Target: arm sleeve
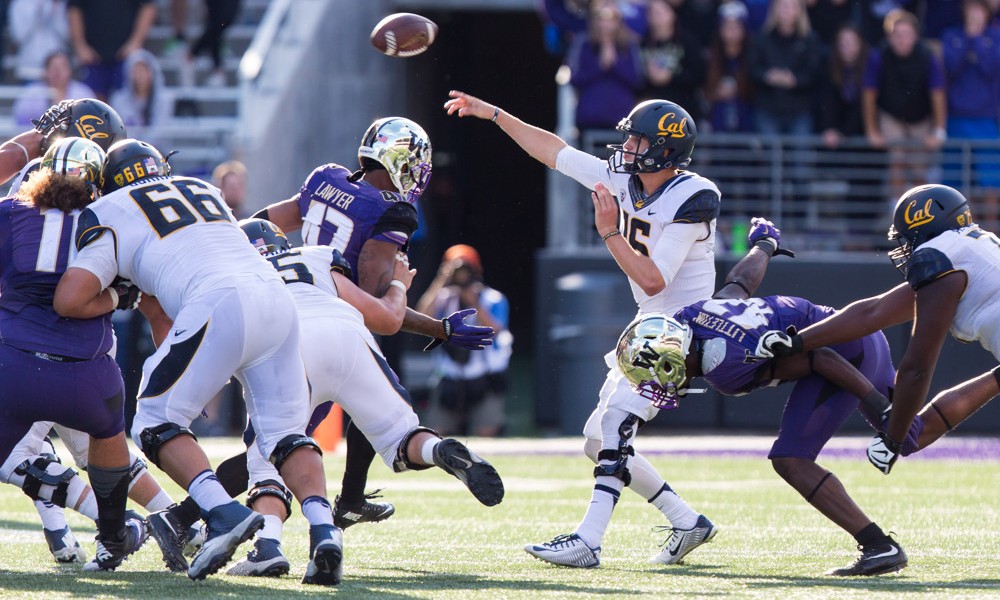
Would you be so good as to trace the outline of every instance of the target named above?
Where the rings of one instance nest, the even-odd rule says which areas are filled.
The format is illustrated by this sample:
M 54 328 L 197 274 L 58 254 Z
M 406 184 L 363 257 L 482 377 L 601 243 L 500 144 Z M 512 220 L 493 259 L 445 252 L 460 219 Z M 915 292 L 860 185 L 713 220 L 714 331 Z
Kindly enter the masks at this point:
M 591 191 L 598 182 L 610 185 L 611 174 L 606 161 L 567 145 L 557 154 L 555 167 L 557 171 L 572 178 Z
M 414 206 L 403 201 L 399 201 L 392 204 L 382 215 L 374 227 L 372 234 L 373 239 L 396 243 L 405 249 L 412 234 L 416 231 L 418 224 L 416 210 Z
M 684 263 L 691 248 L 697 241 L 705 236 L 705 226 L 700 223 L 681 223 L 675 222 L 666 226 L 659 240 L 651 253 L 650 257 L 659 270 L 666 285 L 670 284 Z
M 721 199 L 719 193 L 713 189 L 704 189 L 695 193 L 679 207 L 671 223 L 707 223 L 715 219 L 719 216 L 721 208 Z

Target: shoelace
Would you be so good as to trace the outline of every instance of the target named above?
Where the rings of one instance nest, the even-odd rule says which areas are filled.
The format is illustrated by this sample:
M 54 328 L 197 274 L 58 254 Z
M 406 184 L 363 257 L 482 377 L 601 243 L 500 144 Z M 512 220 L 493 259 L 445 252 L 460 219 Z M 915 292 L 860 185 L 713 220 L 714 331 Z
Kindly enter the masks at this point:
M 381 493 L 383 490 L 383 488 L 379 488 L 369 493 L 365 493 L 364 497 L 365 501 L 380 498 L 382 497 Z
M 655 534 L 661 534 L 669 531 L 671 533 L 658 545 L 662 547 L 666 546 L 676 533 L 691 531 L 674 527 L 667 525 L 662 526 L 652 526 L 651 531 Z
M 572 544 L 573 540 L 573 534 L 563 534 L 556 536 L 553 540 L 543 545 L 556 549 L 563 547 L 567 547 Z

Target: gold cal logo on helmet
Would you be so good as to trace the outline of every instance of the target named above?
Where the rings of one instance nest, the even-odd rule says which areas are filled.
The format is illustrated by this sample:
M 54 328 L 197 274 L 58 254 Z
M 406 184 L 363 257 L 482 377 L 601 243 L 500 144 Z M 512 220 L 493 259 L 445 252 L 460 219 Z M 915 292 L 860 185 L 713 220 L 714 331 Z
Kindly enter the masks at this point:
M 670 112 L 664 114 L 658 122 L 659 136 L 667 136 L 676 138 L 685 136 L 686 117 L 678 121 L 672 121 L 667 124 L 667 119 L 676 119 L 676 113 Z
M 904 220 L 909 230 L 928 223 L 934 219 L 934 215 L 930 213 L 933 199 L 928 199 L 922 208 L 913 211 L 917 204 L 916 200 L 911 201 L 907 206 L 904 212 Z
M 99 117 L 94 115 L 87 115 L 80 118 L 75 126 L 80 136 L 91 140 L 98 139 L 104 139 L 109 137 L 107 133 L 103 132 L 98 132 L 95 127 L 91 122 L 93 122 L 97 125 L 104 125 L 105 121 Z

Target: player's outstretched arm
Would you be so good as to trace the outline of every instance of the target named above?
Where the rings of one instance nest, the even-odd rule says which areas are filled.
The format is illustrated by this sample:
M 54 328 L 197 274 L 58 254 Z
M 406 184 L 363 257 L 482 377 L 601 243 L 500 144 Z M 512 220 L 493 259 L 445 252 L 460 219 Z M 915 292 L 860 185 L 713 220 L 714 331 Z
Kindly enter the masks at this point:
M 0 145 L 0 183 L 5 183 L 15 175 L 29 162 L 33 159 L 41 156 L 41 145 L 43 138 L 42 134 L 34 130 L 30 130 L 16 136 Z
M 494 105 L 458 90 L 449 91 L 450 99 L 443 105 L 449 115 L 456 114 L 460 117 L 475 117 L 492 120 L 520 146 L 524 151 L 550 168 L 555 168 L 557 155 L 568 144 L 555 134 L 527 123 Z
M 731 269 L 725 278 L 725 282 L 712 297 L 719 299 L 746 299 L 755 294 L 766 273 L 771 257 L 780 253 L 794 258 L 794 253 L 781 247 L 781 232 L 774 224 L 764 218 L 756 217 L 751 220 L 751 228 L 748 234 L 748 242 L 751 247 L 747 255 Z
M 252 218 L 258 218 L 270 221 L 276 225 L 283 231 L 287 233 L 297 231 L 302 228 L 302 220 L 300 210 L 294 197 L 270 205 L 252 215 Z
M 899 441 L 904 439 L 913 419 L 926 399 L 941 349 L 968 281 L 966 272 L 956 271 L 942 277 L 920 288 L 916 295 L 916 316 L 912 336 L 897 371 L 892 412 L 886 431 L 889 438 Z

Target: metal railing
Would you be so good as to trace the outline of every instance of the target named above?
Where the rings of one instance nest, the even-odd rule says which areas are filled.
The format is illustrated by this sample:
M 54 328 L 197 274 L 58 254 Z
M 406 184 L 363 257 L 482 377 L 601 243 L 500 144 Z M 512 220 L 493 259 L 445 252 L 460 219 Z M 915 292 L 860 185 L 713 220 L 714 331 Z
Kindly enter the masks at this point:
M 943 182 L 959 188 L 973 203 L 973 214 L 982 221 L 994 220 L 996 207 L 986 200 L 1000 196 L 1000 189 L 990 190 L 978 184 L 977 177 L 984 177 L 984 182 L 1000 188 L 1000 140 L 949 140 L 940 151 L 931 152 L 915 145 L 892 152 L 873 150 L 864 138 L 844 138 L 836 148 L 827 148 L 819 137 L 804 138 L 760 135 L 704 134 L 699 138 L 690 169 L 716 182 L 723 196 L 717 251 L 743 254 L 747 221 L 752 216 L 765 216 L 781 226 L 787 246 L 818 256 L 829 252 L 833 257 L 845 252 L 874 254 L 891 246 L 885 237 L 891 220 L 891 210 L 900 191 L 918 183 Z M 571 182 L 581 202 L 565 202 L 556 197 L 560 219 L 572 232 L 550 240 L 549 247 L 564 248 L 599 245 L 587 191 Z M 579 148 L 600 157 L 607 156 L 606 144 L 621 142 L 621 134 L 612 130 L 584 131 Z M 903 178 L 895 178 L 894 161 Z

